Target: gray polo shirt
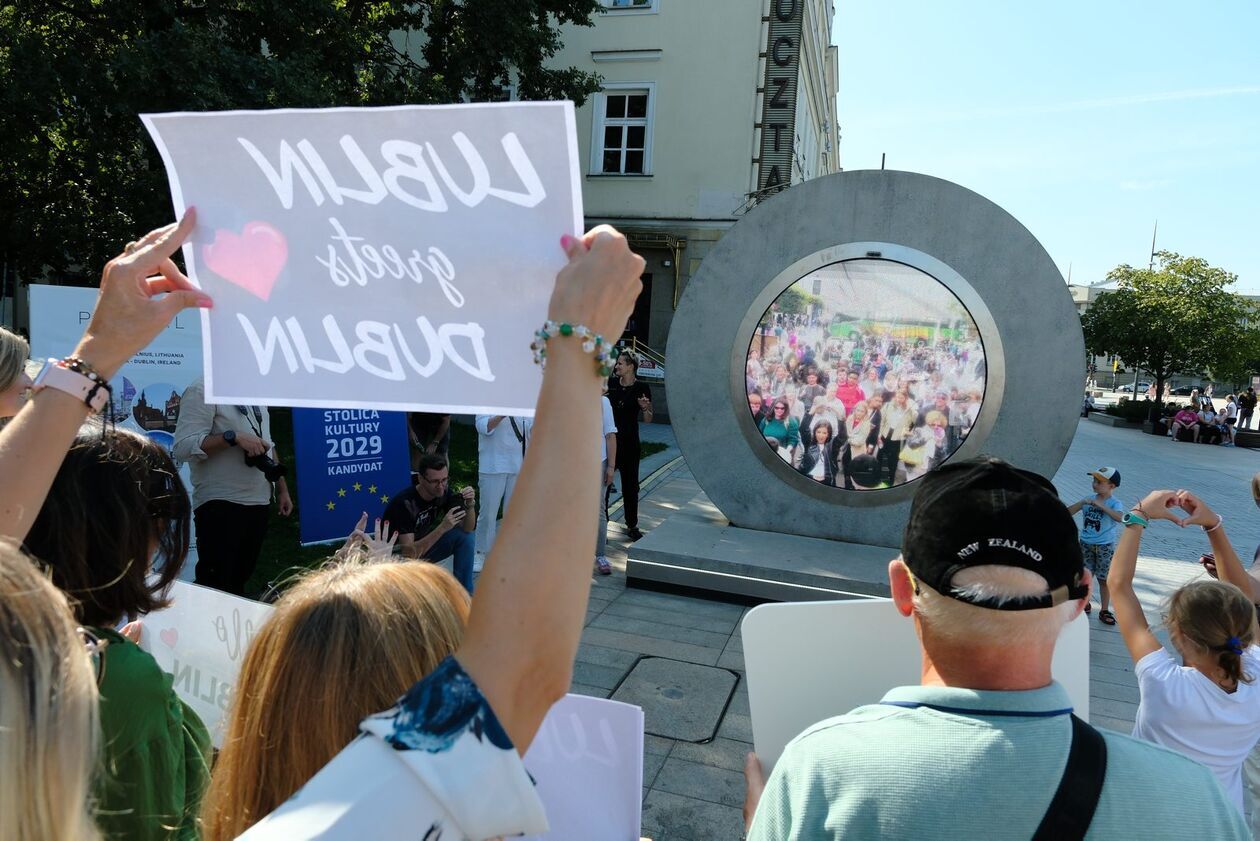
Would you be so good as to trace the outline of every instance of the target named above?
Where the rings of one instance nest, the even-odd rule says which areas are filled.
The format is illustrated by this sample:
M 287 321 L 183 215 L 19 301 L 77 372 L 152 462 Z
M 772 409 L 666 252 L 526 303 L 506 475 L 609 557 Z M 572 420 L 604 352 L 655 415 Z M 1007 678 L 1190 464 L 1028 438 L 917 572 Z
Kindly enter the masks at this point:
M 769 779 L 748 837 L 757 841 L 820 839 L 922 839 L 970 841 L 1032 838 L 1062 778 L 1071 739 L 1070 698 L 1057 683 L 1037 690 L 1000 692 L 946 687 L 909 686 L 892 689 L 880 702 L 816 724 L 789 743 Z M 1107 841 L 1125 838 L 1230 841 L 1251 839 L 1242 818 L 1208 769 L 1173 751 L 1103 729 L 1107 750 L 1107 770 L 1100 801 L 1086 838 Z
M 187 462 L 190 466 L 193 508 L 211 500 L 222 500 L 244 505 L 269 505 L 272 495 L 272 487 L 261 471 L 245 464 L 243 451 L 237 446 L 209 455 L 200 446 L 208 435 L 222 433 L 230 429 L 239 434 L 256 435 L 271 442 L 270 420 L 266 407 L 217 406 L 205 404 L 203 379 L 199 378 L 191 383 L 182 395 L 172 455 L 179 462 Z

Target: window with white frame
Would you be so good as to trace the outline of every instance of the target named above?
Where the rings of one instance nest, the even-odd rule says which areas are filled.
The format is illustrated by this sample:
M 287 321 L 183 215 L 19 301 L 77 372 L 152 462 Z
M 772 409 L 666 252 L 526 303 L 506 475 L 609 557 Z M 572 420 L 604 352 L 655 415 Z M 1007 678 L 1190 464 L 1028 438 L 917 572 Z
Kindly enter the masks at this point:
M 602 4 L 606 10 L 614 12 L 625 11 L 656 11 L 657 0 L 602 0 Z
M 591 170 L 592 174 L 607 175 L 645 175 L 651 173 L 652 85 L 608 86 L 595 98 L 595 115 Z

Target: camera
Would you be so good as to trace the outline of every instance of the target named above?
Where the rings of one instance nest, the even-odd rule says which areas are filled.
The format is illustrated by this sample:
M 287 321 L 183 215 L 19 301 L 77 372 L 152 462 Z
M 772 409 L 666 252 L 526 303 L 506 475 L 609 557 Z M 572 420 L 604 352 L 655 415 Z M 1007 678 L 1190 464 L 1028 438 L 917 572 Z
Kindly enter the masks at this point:
M 245 455 L 245 464 L 261 471 L 269 482 L 274 482 L 286 476 L 288 471 L 286 466 L 278 464 L 264 453 L 255 456 Z

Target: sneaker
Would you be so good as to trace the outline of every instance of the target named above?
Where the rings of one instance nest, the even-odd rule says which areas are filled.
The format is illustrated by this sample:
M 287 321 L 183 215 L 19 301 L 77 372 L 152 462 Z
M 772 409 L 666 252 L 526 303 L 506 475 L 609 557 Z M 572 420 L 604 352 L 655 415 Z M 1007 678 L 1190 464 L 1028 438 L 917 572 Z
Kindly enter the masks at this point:
M 595 559 L 595 566 L 600 575 L 611 575 L 613 569 L 605 556 L 597 556 Z
M 485 553 L 477 552 L 474 559 L 473 572 L 476 573 L 480 573 L 483 569 L 486 558 Z
M 641 540 L 644 534 L 636 527 L 632 527 L 628 529 L 628 536 L 631 542 Z

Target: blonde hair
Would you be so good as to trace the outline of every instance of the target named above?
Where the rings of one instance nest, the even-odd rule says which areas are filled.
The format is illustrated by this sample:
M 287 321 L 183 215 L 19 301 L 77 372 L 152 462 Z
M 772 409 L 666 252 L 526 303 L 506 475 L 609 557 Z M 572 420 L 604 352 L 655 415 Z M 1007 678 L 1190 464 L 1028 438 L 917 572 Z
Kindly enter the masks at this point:
M 1003 610 L 977 606 L 940 593 L 920 581 L 913 603 L 927 633 L 954 643 L 1023 646 L 1057 639 L 1062 629 L 1072 617 L 1076 602 L 1071 601 L 1049 608 L 1025 610 Z M 996 565 L 984 565 L 961 570 L 953 577 L 953 590 L 965 596 L 995 601 L 999 604 L 1048 594 L 1046 580 L 1036 573 L 1022 568 Z
M 1195 581 L 1180 588 L 1169 597 L 1165 615 L 1165 624 L 1187 642 L 1204 652 L 1211 652 L 1215 657 L 1217 666 L 1235 683 L 1252 683 L 1256 677 L 1243 672 L 1241 652 L 1255 642 L 1256 612 L 1251 600 L 1235 585 L 1218 581 Z
M 0 326 L 0 393 L 10 388 L 22 373 L 29 355 L 29 345 L 25 339 Z
M 462 638 L 470 603 L 465 589 L 442 568 L 423 562 L 368 563 L 359 557 L 332 563 L 307 575 L 283 595 L 247 650 L 227 716 L 226 736 L 202 805 L 203 837 L 207 841 L 232 840 L 284 802 L 355 737 L 360 720 L 392 706 L 405 691 L 455 650 Z
M 41 841 L 48 838 L 96 841 L 101 837 L 94 821 L 91 794 L 99 742 L 98 697 L 93 669 L 64 594 L 57 590 L 10 539 L 0 539 L 0 837 L 8 841 Z

